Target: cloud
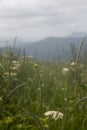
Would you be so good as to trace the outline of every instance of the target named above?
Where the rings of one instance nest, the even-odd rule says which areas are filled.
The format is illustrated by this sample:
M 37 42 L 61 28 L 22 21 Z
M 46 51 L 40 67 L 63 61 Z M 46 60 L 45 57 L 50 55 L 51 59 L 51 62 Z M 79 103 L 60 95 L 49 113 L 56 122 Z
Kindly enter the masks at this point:
M 65 35 L 73 31 L 87 31 L 85 27 L 86 26 L 87 16 L 87 0 L 46 0 L 25 0 L 27 1 L 21 0 L 1 0 L 0 3 L 0 32 L 2 36 L 6 36 L 11 35 L 11 36 L 17 34 L 21 36 L 28 36 L 29 33 L 30 37 L 43 37 L 47 35 Z M 39 33 L 40 32 L 42 33 Z

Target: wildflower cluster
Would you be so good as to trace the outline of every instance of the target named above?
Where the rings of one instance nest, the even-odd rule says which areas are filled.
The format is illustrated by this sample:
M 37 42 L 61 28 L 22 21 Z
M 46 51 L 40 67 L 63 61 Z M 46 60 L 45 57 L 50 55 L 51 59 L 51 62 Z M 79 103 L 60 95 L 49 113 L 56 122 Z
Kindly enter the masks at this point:
M 62 74 L 65 75 L 69 72 L 69 68 L 62 68 Z
M 10 73 L 8 72 L 4 72 L 5 77 L 6 76 L 10 76 L 8 75 L 12 76 L 16 76 L 16 73 L 18 69 L 20 66 L 20 65 L 19 61 L 15 60 L 12 60 L 10 67 Z
M 58 111 L 48 111 L 44 113 L 44 116 L 49 117 L 50 117 L 56 121 L 56 120 L 61 119 L 64 117 L 64 114 Z

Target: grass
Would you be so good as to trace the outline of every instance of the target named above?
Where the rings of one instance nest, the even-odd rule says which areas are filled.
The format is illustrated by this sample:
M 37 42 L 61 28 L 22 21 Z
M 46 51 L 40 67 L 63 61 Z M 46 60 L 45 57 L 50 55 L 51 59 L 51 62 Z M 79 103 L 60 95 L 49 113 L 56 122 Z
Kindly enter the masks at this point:
M 38 62 L 31 58 L 26 57 L 24 52 L 24 57 L 18 56 L 17 54 L 13 53 L 7 53 L 0 56 L 0 109 L 0 129 L 3 130 L 57 130 L 69 130 L 67 129 L 74 130 L 86 130 L 87 126 L 86 122 L 87 120 L 87 72 L 86 67 L 87 69 L 87 64 L 86 64 L 79 62 L 79 59 L 83 42 L 82 42 L 76 59 L 77 59 L 75 64 L 71 64 L 71 62 L 56 62 L 58 61 L 50 62 Z M 47 116 L 44 115 L 45 112 L 50 112 L 54 110 L 54 114 Z M 59 112 L 63 114 L 64 115 L 62 118 L 58 118 L 58 114 Z M 79 63 L 78 68 L 77 67 L 77 63 L 78 65 Z

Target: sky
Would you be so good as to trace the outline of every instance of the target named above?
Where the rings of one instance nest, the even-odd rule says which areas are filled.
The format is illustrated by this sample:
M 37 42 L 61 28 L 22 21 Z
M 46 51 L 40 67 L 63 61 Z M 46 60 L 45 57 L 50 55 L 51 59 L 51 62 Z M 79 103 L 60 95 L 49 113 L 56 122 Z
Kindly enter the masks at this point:
M 87 22 L 87 0 L 0 0 L 0 38 L 8 38 L 17 36 L 17 37 L 31 40 L 33 41 L 44 38 L 45 37 L 52 36 L 56 36 L 63 37 L 68 35 L 74 32 L 87 32 L 87 26 L 86 28 Z

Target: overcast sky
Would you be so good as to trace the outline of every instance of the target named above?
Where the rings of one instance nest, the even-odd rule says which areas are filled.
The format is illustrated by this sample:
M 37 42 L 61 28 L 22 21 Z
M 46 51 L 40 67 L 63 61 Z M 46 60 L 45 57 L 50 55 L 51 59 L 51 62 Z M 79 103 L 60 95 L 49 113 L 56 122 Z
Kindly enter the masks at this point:
M 0 0 L 0 38 L 5 37 L 15 37 L 16 35 L 21 38 L 27 38 L 31 40 L 35 40 L 43 38 L 49 36 L 66 36 L 73 32 L 87 32 L 87 0 Z

